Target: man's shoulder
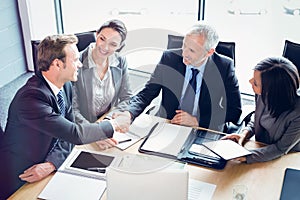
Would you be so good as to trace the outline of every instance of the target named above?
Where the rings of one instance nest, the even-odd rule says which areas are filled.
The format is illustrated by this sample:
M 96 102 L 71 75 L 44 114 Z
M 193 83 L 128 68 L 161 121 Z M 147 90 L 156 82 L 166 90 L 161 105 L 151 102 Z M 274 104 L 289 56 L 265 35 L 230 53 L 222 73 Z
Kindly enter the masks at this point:
M 167 65 L 168 66 L 173 67 L 177 66 L 181 64 L 183 64 L 182 54 L 182 50 L 180 49 L 169 49 L 164 51 L 161 59 L 159 64 Z
M 20 90 L 24 89 L 23 90 L 27 89 L 25 90 L 32 89 L 43 89 L 46 85 L 45 83 L 40 76 L 34 75 L 32 77 L 28 79 L 28 80 L 22 88 L 20 88 Z
M 177 48 L 175 49 L 168 49 L 164 51 L 164 55 L 166 56 L 173 57 L 182 57 L 182 49 L 181 48 Z
M 229 64 L 233 63 L 233 59 L 232 59 L 228 57 L 218 53 L 214 53 L 211 57 L 214 62 L 218 65 L 219 64 Z
M 50 93 L 46 85 L 40 78 L 35 75 L 34 75 L 17 91 L 13 99 L 13 102 L 17 102 L 17 104 L 20 104 L 20 102 L 27 103 L 31 102 L 34 99 L 38 98 L 42 98 Z

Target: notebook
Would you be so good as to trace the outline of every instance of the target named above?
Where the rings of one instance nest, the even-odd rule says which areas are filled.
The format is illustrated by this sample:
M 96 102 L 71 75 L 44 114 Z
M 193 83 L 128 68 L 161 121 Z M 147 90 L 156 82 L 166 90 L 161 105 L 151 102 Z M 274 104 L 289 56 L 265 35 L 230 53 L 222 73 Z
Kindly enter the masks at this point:
M 296 169 L 288 168 L 286 168 L 283 181 L 280 198 L 280 200 L 299 200 L 300 196 L 300 191 L 299 187 L 300 179 L 300 170 Z

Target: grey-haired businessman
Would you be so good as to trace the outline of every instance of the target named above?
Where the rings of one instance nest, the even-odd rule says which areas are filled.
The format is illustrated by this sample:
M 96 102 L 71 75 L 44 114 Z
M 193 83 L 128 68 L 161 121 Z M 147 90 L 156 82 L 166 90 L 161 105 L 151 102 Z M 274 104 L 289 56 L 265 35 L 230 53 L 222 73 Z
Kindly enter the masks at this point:
M 142 91 L 141 91 L 130 100 L 129 110 L 132 119 L 138 116 L 150 103 L 162 91 L 162 101 L 157 115 L 170 119 L 171 123 L 192 126 L 199 126 L 216 130 L 223 130 L 224 122 L 237 122 L 241 113 L 241 99 L 238 81 L 235 74 L 233 60 L 229 58 L 216 53 L 215 49 L 219 41 L 219 36 L 213 27 L 204 23 L 197 23 L 189 29 L 183 40 L 183 46 L 179 49 L 168 50 L 163 53 L 162 57 L 150 79 Z M 190 83 L 194 78 L 195 87 L 192 91 L 192 83 Z

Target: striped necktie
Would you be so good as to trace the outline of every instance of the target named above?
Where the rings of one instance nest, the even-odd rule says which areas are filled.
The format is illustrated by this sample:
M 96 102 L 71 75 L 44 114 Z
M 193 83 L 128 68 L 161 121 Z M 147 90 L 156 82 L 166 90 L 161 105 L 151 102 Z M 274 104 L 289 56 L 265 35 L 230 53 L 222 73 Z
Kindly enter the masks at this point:
M 62 116 L 64 117 L 65 115 L 65 103 L 62 91 L 61 89 L 57 95 L 57 102 L 60 109 L 61 115 Z M 59 140 L 61 140 L 57 138 L 53 138 L 52 142 L 51 149 L 48 153 L 48 155 L 55 149 L 58 144 L 59 146 Z
M 62 92 L 62 91 L 61 89 L 57 95 L 57 100 L 61 113 L 62 116 L 65 116 L 65 103 L 64 98 Z

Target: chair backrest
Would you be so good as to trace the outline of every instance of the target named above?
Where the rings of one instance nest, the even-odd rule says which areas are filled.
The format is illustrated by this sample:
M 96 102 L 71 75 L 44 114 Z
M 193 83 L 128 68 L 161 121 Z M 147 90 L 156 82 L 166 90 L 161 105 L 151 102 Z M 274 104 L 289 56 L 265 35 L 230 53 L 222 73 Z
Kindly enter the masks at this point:
M 38 69 L 37 60 L 38 46 L 40 42 L 40 40 L 33 40 L 31 41 L 32 49 L 33 64 L 34 66 L 34 72 L 37 73 Z
M 285 40 L 285 43 L 283 53 L 283 57 L 284 57 L 290 60 L 297 68 L 299 73 L 300 73 L 300 44 L 292 42 L 288 40 Z
M 96 42 L 95 31 L 89 31 L 87 32 L 78 33 L 74 34 L 78 37 L 77 49 L 78 47 L 79 52 L 85 49 L 91 42 Z M 38 46 L 40 42 L 40 40 L 32 40 L 31 42 L 32 48 L 32 52 L 34 68 L 34 69 L 35 74 L 38 70 L 37 64 L 37 60 Z
M 216 48 L 216 52 L 231 58 L 233 59 L 235 65 L 235 43 L 233 42 L 224 42 L 220 41 L 217 46 Z M 168 40 L 167 49 L 180 48 L 181 48 L 183 43 L 183 39 L 184 37 L 182 36 L 168 35 Z
M 78 33 L 74 34 L 78 37 L 77 49 L 78 47 L 79 52 L 83 50 L 91 43 L 96 41 L 96 39 L 95 32 L 97 31 L 89 31 L 87 32 Z
M 234 66 L 235 64 L 235 43 L 233 42 L 227 42 L 219 41 L 219 42 L 216 48 L 216 52 L 226 56 L 232 58 L 234 62 Z

